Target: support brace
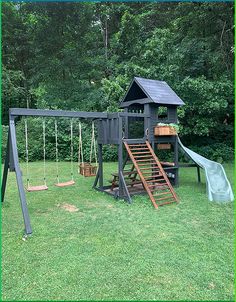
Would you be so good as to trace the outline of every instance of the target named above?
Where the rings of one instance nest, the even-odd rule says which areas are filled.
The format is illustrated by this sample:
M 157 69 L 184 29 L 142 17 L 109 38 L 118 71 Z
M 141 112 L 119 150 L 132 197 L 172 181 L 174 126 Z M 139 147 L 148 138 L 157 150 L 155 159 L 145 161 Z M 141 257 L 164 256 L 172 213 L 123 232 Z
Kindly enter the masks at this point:
M 23 218 L 25 227 L 25 233 L 28 235 L 32 233 L 32 231 L 26 200 L 25 192 L 23 184 L 22 175 L 19 164 L 19 162 L 17 146 L 16 138 L 15 123 L 14 117 L 10 116 L 10 123 L 8 135 L 8 139 L 4 169 L 2 183 L 2 203 L 4 200 L 6 185 L 8 170 L 10 167 L 15 171 L 19 195 L 20 197 L 20 201 Z M 10 162 L 10 152 L 12 152 L 12 162 Z

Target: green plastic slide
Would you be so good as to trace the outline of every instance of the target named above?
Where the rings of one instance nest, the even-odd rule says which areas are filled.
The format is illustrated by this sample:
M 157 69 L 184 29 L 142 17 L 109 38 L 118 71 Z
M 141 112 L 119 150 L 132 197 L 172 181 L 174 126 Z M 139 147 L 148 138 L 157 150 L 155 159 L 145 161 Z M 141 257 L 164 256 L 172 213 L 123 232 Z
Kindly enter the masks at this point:
M 206 177 L 206 184 L 208 197 L 210 201 L 221 202 L 226 202 L 233 201 L 234 197 L 231 186 L 227 177 L 224 169 L 222 165 L 216 162 L 209 160 L 184 146 L 178 136 L 178 141 L 179 145 L 186 154 L 200 167 L 204 169 Z

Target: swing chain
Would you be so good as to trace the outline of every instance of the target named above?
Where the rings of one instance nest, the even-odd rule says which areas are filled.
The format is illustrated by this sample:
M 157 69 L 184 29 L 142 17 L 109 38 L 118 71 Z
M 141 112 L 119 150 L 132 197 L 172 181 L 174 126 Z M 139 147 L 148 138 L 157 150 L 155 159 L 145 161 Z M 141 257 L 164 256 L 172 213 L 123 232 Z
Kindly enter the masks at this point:
M 73 119 L 71 118 L 70 128 L 71 148 L 71 179 L 73 182 L 74 178 L 73 163 Z
M 81 122 L 79 122 L 79 139 L 78 154 L 78 173 L 80 173 L 80 165 L 82 164 L 83 167 L 84 165 L 83 152 L 82 137 L 82 131 Z M 84 176 L 84 169 L 82 169 L 82 172 Z
M 58 132 L 57 119 L 55 119 L 55 143 L 56 159 L 56 170 L 57 176 L 56 174 L 57 182 L 58 184 L 59 182 L 59 174 L 58 159 Z
M 26 168 L 27 184 L 27 188 L 31 187 L 30 186 L 29 175 L 29 159 L 28 144 L 28 129 L 27 120 L 26 117 L 24 121 L 25 123 L 25 143 L 26 159 Z
M 46 129 L 45 118 L 43 118 L 42 126 L 43 128 L 43 154 L 44 170 L 44 184 L 46 187 L 46 131 L 45 131 Z

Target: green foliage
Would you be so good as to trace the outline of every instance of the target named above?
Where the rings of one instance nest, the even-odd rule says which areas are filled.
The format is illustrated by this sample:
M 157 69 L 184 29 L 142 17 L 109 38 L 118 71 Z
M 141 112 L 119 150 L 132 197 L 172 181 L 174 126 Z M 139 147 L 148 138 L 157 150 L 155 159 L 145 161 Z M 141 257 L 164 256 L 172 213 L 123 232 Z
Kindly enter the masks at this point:
M 181 112 L 179 116 L 180 123 L 183 125 L 182 132 L 183 135 L 189 135 L 208 136 L 217 133 L 218 129 L 226 117 L 229 110 L 229 105 L 232 100 L 232 96 L 233 86 L 231 81 L 225 79 L 220 81 L 210 81 L 203 77 L 192 79 L 188 77 L 183 80 L 177 87 L 178 92 L 186 102 L 186 105 L 181 108 Z
M 1 157 L 1 162 L 3 163 L 5 158 L 6 152 L 7 141 L 8 131 L 9 127 L 4 125 L 2 125 L 2 130 L 1 134 L 2 144 L 1 155 L 2 159 Z
M 202 2 L 196 3 L 187 2 L 121 3 L 80 3 L 64 2 L 50 3 L 22 2 L 18 4 L 2 2 L 2 53 L 3 73 L 2 80 L 3 102 L 3 124 L 8 124 L 8 107 L 25 107 L 27 99 L 31 108 L 54 108 L 71 110 L 98 111 L 118 111 L 120 101 L 124 95 L 132 78 L 138 76 L 166 81 L 185 102 L 185 106 L 178 109 L 181 134 L 188 145 L 201 147 L 207 144 L 220 144 L 229 148 L 233 148 L 234 97 L 233 93 L 234 41 L 233 4 L 221 2 L 213 3 Z M 36 147 L 31 156 L 39 158 L 39 152 Z M 62 151 L 62 157 L 68 159 L 69 155 Z M 64 137 L 64 143 L 69 141 Z
M 2 100 L 4 100 L 2 108 L 2 113 L 3 117 L 2 122 L 4 125 L 8 123 L 8 108 L 12 107 L 26 107 L 27 105 L 26 98 L 27 100 L 27 91 L 25 87 L 24 88 L 25 82 L 25 78 L 22 72 L 17 70 L 18 71 L 7 69 L 3 66 L 2 69 Z
M 220 163 L 224 162 L 233 161 L 234 157 L 234 148 L 227 145 L 228 144 L 222 143 L 213 143 L 213 144 L 205 146 L 190 146 L 190 150 L 191 149 L 196 152 L 207 158 L 209 158 L 214 161 L 216 161 Z

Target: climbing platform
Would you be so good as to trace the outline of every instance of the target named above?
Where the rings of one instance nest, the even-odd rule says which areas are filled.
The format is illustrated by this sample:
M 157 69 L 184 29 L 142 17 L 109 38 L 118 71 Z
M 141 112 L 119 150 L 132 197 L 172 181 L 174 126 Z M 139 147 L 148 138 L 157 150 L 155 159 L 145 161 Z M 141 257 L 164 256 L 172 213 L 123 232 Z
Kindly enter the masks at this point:
M 174 190 L 161 164 L 148 141 L 144 142 L 146 143 L 132 144 L 125 141 L 124 140 L 124 144 L 130 158 L 139 176 L 141 181 L 144 188 L 148 194 L 151 201 L 154 207 L 157 208 L 162 205 L 173 203 L 178 201 Z

